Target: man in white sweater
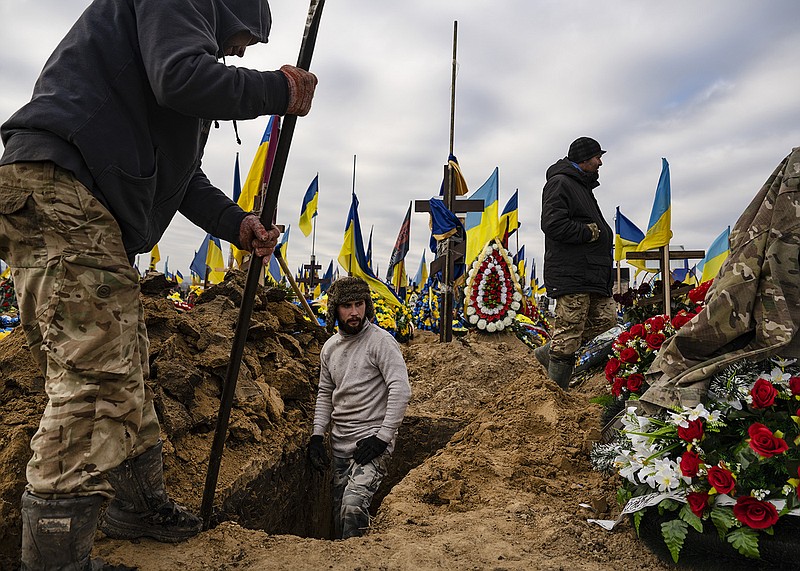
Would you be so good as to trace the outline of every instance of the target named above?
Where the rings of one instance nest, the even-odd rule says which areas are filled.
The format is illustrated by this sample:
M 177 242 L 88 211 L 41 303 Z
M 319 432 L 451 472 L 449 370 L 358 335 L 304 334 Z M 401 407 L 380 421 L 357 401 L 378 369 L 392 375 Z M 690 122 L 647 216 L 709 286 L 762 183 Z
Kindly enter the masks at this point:
M 397 342 L 389 333 L 372 323 L 374 312 L 368 284 L 358 277 L 342 277 L 332 284 L 328 293 L 328 327 L 338 324 L 340 330 L 324 344 L 320 354 L 320 379 L 315 411 L 313 435 L 308 446 L 309 458 L 314 468 L 323 473 L 330 465 L 323 439 L 330 428 L 330 443 L 333 456 L 333 501 L 335 537 L 343 539 L 362 535 L 369 526 L 369 508 L 372 498 L 385 475 L 398 430 L 404 416 L 411 393 L 406 366 Z

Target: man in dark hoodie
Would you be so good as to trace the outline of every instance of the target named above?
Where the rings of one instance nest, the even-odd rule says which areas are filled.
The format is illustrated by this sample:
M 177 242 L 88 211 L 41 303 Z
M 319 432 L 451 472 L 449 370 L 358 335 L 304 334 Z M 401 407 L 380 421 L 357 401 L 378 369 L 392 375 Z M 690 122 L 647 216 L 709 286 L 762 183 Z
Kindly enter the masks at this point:
M 94 0 L 47 60 L 30 100 L 0 128 L 5 149 L 0 164 L 0 256 L 12 266 L 23 326 L 31 350 L 42 369 L 49 401 L 31 445 L 33 454 L 27 468 L 28 483 L 22 499 L 22 569 L 90 569 L 90 553 L 101 503 L 112 497 L 99 528 L 113 538 L 149 537 L 168 542 L 183 541 L 200 531 L 200 519 L 169 499 L 164 488 L 159 424 L 145 380 L 149 375 L 148 342 L 139 294 L 139 275 L 130 265 L 136 254 L 152 250 L 177 211 L 204 230 L 260 257 L 271 255 L 279 232 L 265 229 L 255 215 L 246 213 L 210 183 L 200 167 L 203 150 L 213 120 L 244 120 L 272 114 L 308 114 L 316 83 L 315 75 L 289 65 L 268 73 L 225 65 L 224 56 L 242 55 L 248 45 L 267 41 L 272 19 L 267 0 Z
M 568 388 L 575 361 L 575 353 L 583 342 L 611 328 L 616 321 L 616 309 L 612 296 L 613 274 L 613 232 L 604 219 L 592 190 L 599 186 L 598 174 L 604 152 L 596 140 L 581 136 L 570 145 L 568 155 L 548 168 L 542 199 L 541 227 L 545 235 L 544 281 L 548 296 L 556 298 L 555 322 L 549 343 L 537 349 L 533 354 L 547 370 L 549 377 L 564 389 Z

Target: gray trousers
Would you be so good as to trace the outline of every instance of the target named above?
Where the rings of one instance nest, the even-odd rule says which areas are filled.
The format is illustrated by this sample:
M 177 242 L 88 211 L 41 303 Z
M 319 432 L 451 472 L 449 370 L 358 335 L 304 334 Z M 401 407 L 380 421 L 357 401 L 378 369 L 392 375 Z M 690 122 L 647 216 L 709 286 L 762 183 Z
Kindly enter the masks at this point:
M 373 497 L 387 472 L 387 465 L 391 454 L 385 453 L 363 465 L 358 464 L 351 458 L 333 457 L 333 466 L 334 470 L 332 491 L 333 495 L 333 514 L 335 539 L 345 539 L 363 535 L 368 528 L 370 521 L 369 508 Z

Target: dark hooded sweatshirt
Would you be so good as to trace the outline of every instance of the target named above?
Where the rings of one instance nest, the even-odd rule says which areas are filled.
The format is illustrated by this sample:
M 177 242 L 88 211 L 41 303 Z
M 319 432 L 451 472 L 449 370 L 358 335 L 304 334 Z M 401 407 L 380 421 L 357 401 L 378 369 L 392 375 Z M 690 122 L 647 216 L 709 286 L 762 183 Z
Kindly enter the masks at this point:
M 613 282 L 613 232 L 604 219 L 592 191 L 599 185 L 596 175 L 580 171 L 565 157 L 549 167 L 546 174 L 547 181 L 543 189 L 541 227 L 545 235 L 544 281 L 548 295 L 554 297 L 578 293 L 595 293 L 611 297 Z M 599 240 L 591 241 L 592 234 L 587 225 L 593 222 L 600 228 Z
M 106 206 L 118 222 L 129 257 L 153 249 L 177 211 L 208 232 L 238 246 L 238 230 L 245 213 L 209 181 L 201 169 L 201 159 L 212 120 L 246 120 L 269 114 L 284 114 L 288 104 L 288 84 L 280 71 L 264 72 L 226 66 L 220 60 L 225 40 L 237 32 L 248 31 L 261 42 L 267 42 L 272 21 L 267 0 L 95 0 L 84 12 L 48 60 L 34 88 L 32 99 L 6 122 L 0 130 L 5 149 L 0 165 L 26 161 L 51 161 L 72 172 Z

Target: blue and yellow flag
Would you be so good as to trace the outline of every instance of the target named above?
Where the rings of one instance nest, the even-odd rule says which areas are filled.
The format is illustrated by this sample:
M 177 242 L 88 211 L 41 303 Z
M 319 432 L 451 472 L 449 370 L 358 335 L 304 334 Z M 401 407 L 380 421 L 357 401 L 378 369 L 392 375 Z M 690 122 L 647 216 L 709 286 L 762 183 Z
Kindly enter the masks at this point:
M 305 236 L 307 237 L 311 234 L 313 225 L 313 218 L 317 216 L 317 210 L 319 194 L 318 183 L 318 173 L 309 186 L 304 196 L 301 208 L 299 223 L 299 227 Z
M 730 251 L 729 239 L 730 235 L 730 227 L 727 227 L 713 242 L 707 251 L 706 255 L 698 265 L 698 269 L 702 271 L 700 283 L 716 278 L 723 263 L 728 256 Z
M 414 284 L 421 288 L 427 281 L 428 277 L 428 269 L 425 257 L 425 249 L 423 251 L 418 270 L 413 280 Z
M 179 284 L 183 283 L 184 279 L 182 273 L 178 270 L 177 272 L 176 270 L 175 277 L 178 284 Z
M 6 279 L 10 277 L 11 267 L 4 263 L 5 262 L 0 261 L 0 266 L 4 267 L 4 268 L 0 274 L 0 279 Z
M 241 180 L 240 176 L 239 155 L 238 151 L 236 154 L 235 161 L 233 181 L 233 201 L 237 203 L 241 195 Z
M 160 262 L 160 255 L 158 245 L 157 243 L 150 252 L 150 256 L 149 271 L 156 271 L 156 265 L 159 260 Z
M 658 183 L 654 203 L 652 208 L 647 231 L 635 251 L 643 251 L 668 246 L 672 237 L 671 224 L 671 191 L 669 165 L 666 159 L 662 157 L 662 170 Z
M 334 278 L 333 260 L 331 260 L 327 269 L 322 278 L 321 287 L 321 292 L 326 292 L 330 286 Z
M 499 236 L 498 206 L 498 170 L 496 166 L 494 171 L 483 185 L 468 198 L 473 199 L 481 199 L 484 203 L 484 211 L 479 213 L 467 212 L 464 225 L 467 235 L 467 239 L 465 263 L 469 266 L 478 256 L 488 242 Z
M 625 254 L 630 251 L 635 251 L 639 244 L 644 239 L 644 233 L 631 221 L 621 213 L 619 207 L 616 208 L 615 225 L 614 257 L 615 261 L 620 261 L 625 259 Z
M 224 262 L 219 238 L 207 234 L 195 256 L 190 266 L 191 271 L 199 277 L 201 281 L 207 278 L 209 283 L 213 284 L 220 283 L 224 278 L 226 269 Z
M 279 283 L 284 273 L 281 268 L 276 256 L 270 256 L 270 261 L 268 271 L 269 276 L 276 282 Z M 288 225 L 281 237 L 281 239 L 275 249 L 280 252 L 281 257 L 286 260 L 288 249 L 288 242 L 291 226 L 292 225 Z
M 354 192 L 345 229 L 343 244 L 338 257 L 338 264 L 351 275 L 362 278 L 368 283 L 372 291 L 379 295 L 389 304 L 395 307 L 402 307 L 403 303 L 385 283 L 378 279 L 367 265 L 358 213 L 358 200 Z
M 508 237 L 512 235 L 519 228 L 518 215 L 518 190 L 515 190 L 515 192 L 506 204 L 500 216 L 499 225 L 500 231 L 499 235 L 502 239 L 504 247 L 508 248 Z
M 256 198 L 263 188 L 267 186 L 274 159 L 280 127 L 280 117 L 274 114 L 269 120 L 256 152 L 242 190 L 236 202 L 244 211 L 249 212 L 254 210 Z M 233 257 L 240 267 L 247 252 L 232 246 Z
M 513 261 L 514 265 L 517 267 L 519 278 L 519 282 L 523 284 L 525 283 L 525 247 L 523 244 L 515 255 L 514 254 Z
M 452 169 L 454 180 L 454 188 L 456 196 L 462 196 L 468 194 L 468 187 L 464 178 L 457 159 L 454 155 L 450 154 L 448 160 L 448 164 Z M 444 191 L 445 179 L 443 179 L 440 191 L 440 196 L 444 196 Z

